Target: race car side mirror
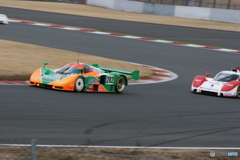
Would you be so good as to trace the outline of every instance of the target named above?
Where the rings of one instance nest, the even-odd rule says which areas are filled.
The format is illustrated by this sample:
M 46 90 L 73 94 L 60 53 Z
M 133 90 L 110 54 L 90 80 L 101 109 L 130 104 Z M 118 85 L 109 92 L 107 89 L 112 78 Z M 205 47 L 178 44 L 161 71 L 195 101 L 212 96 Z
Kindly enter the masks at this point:
M 240 78 L 238 78 L 238 81 L 240 81 Z
M 44 69 L 46 64 L 47 65 L 49 64 L 47 62 L 42 63 L 44 64 Z
M 205 74 L 207 78 L 208 77 L 211 75 L 208 73 Z

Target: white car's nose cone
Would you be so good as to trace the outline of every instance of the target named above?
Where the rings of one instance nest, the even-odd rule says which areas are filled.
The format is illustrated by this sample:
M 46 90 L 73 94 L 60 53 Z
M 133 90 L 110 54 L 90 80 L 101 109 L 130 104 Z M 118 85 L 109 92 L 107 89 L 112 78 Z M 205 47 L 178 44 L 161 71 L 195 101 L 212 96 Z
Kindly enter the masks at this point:
M 0 14 L 0 23 L 4 24 L 8 24 L 9 22 L 8 17 L 4 14 Z

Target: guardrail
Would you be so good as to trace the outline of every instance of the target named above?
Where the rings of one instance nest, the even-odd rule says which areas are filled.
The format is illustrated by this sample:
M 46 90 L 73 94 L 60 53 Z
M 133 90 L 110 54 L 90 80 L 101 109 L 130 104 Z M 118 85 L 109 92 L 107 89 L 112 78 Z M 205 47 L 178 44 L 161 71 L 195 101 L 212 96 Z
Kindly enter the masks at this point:
M 156 160 L 171 160 L 169 159 L 158 158 L 154 157 L 138 156 L 137 151 L 132 151 L 128 153 L 122 154 L 118 154 L 112 153 L 112 148 L 105 148 L 105 150 L 100 148 L 90 148 L 92 147 L 85 148 L 81 147 L 75 148 L 72 146 L 70 146 L 54 147 L 46 145 L 38 145 L 36 144 L 37 140 L 33 139 L 32 138 L 31 144 L 0 144 L 0 159 L 17 160 L 69 160 L 69 159 L 73 160 L 77 160 L 81 159 L 88 160 L 96 159 L 100 160 L 109 159 L 114 157 L 114 159 L 122 160 L 127 159 L 137 160 L 141 159 Z
M 216 8 L 227 9 L 240 10 L 240 0 L 133 0 L 131 1 L 136 1 L 152 3 L 159 4 L 173 5 L 186 6 L 207 7 L 205 8 Z

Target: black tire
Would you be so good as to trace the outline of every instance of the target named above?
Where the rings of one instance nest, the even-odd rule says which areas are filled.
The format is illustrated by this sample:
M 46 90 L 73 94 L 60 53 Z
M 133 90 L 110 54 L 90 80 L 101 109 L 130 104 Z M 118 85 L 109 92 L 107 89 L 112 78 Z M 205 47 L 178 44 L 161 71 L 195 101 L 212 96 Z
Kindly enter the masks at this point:
M 196 94 L 197 92 L 196 91 L 198 90 L 194 89 L 195 90 L 191 91 L 192 94 Z
M 84 78 L 82 77 L 78 77 L 75 82 L 74 89 L 76 92 L 82 92 L 84 89 L 85 84 L 84 83 Z
M 237 91 L 237 96 L 239 99 L 240 95 L 240 86 L 238 86 Z
M 126 86 L 126 81 L 124 76 L 120 76 L 117 81 L 116 85 L 115 86 L 115 91 L 118 93 L 122 93 L 124 90 Z

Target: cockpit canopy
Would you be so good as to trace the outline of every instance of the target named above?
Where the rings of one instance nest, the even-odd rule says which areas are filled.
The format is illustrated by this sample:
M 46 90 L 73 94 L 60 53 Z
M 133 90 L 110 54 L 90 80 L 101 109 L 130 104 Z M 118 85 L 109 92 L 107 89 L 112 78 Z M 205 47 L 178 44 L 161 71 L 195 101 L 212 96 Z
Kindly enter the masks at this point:
M 235 80 L 236 80 L 240 77 L 239 76 L 238 74 L 223 72 L 221 72 L 217 74 L 214 78 L 215 81 L 228 82 Z
M 82 70 L 82 69 L 72 66 L 65 66 L 63 67 L 55 73 L 61 74 L 65 74 L 64 75 L 68 74 L 72 74 L 72 73 L 76 74 L 80 74 Z
M 89 65 L 83 64 L 74 63 L 70 63 L 66 65 L 56 72 L 56 73 L 61 74 L 65 74 L 63 75 L 70 74 L 78 74 L 87 73 L 92 71 L 92 69 Z

